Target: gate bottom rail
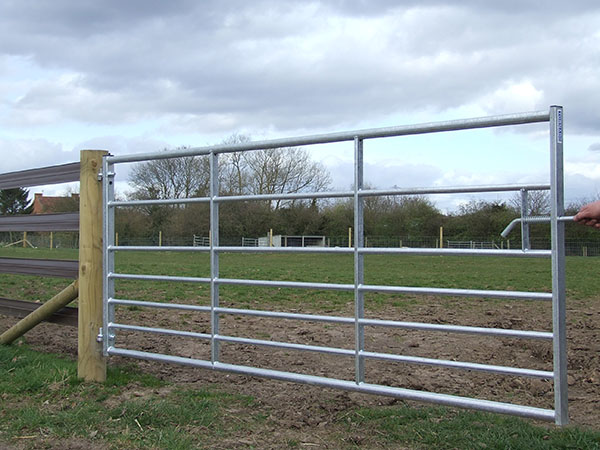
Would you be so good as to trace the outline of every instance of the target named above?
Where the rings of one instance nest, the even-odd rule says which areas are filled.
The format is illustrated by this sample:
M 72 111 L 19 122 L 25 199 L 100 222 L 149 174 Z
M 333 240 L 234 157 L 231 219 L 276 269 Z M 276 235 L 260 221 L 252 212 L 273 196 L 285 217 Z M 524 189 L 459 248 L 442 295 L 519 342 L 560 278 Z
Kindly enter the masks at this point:
M 508 403 L 477 399 L 445 394 L 365 383 L 357 383 L 353 381 L 342 380 L 319 376 L 309 375 L 216 362 L 188 358 L 119 348 L 110 346 L 107 350 L 107 355 L 171 363 L 244 375 L 248 375 L 278 380 L 332 388 L 404 399 L 438 404 L 446 406 L 473 409 L 488 412 L 507 414 L 547 421 L 555 421 L 555 410 Z

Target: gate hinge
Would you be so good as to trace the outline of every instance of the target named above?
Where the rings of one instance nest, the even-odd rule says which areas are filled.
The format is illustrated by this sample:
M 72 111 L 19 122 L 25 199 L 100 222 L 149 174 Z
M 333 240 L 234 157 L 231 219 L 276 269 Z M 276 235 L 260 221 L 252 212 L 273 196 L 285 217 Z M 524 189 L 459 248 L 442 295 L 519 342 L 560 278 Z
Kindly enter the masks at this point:
M 103 329 L 102 326 L 99 330 L 99 332 L 96 338 L 96 340 L 98 343 L 102 343 L 103 341 L 104 336 L 103 335 Z
M 100 171 L 97 176 L 98 181 L 102 181 L 103 179 L 103 173 Z M 108 172 L 107 175 L 109 177 L 113 177 L 115 176 L 115 172 Z

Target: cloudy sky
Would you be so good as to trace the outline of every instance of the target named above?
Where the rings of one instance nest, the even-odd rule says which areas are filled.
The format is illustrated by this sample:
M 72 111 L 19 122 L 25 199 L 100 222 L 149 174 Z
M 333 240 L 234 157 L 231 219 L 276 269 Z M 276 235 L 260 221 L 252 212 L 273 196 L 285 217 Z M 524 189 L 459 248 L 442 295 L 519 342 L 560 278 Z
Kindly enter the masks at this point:
M 600 6 L 597 1 L 448 1 L 336 0 L 319 2 L 295 0 L 202 0 L 55 0 L 48 2 L 29 0 L 0 0 L 0 172 L 75 161 L 81 148 L 100 148 L 118 154 L 218 143 L 234 133 L 244 133 L 256 140 L 318 133 L 539 110 L 558 104 L 565 107 L 565 155 L 567 203 L 600 195 Z M 391 139 L 366 143 L 367 181 L 376 187 L 548 182 L 548 142 L 547 123 L 503 129 Z M 311 154 L 330 170 L 335 187 L 347 189 L 351 185 L 352 149 L 348 144 L 311 149 Z M 456 204 L 435 198 L 443 210 Z

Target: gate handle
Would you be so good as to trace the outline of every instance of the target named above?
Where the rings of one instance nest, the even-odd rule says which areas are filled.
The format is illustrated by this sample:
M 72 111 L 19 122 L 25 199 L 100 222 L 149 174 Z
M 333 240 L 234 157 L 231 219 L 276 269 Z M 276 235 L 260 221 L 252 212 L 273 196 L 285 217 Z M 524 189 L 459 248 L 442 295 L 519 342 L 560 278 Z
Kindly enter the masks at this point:
M 507 237 L 517 223 L 525 222 L 528 223 L 542 223 L 551 221 L 551 216 L 530 216 L 532 217 L 517 218 L 510 222 L 506 228 L 502 231 L 501 236 L 506 239 Z M 561 216 L 557 218 L 559 222 L 568 222 L 573 221 L 574 216 Z

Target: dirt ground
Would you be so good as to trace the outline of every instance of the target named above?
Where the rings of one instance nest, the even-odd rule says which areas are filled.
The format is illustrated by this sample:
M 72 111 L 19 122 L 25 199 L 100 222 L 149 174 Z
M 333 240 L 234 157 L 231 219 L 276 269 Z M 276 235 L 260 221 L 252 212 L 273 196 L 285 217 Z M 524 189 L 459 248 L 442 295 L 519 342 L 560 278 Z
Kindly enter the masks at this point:
M 291 439 L 312 445 L 326 445 L 345 411 L 362 406 L 392 405 L 403 401 L 394 399 L 181 366 L 111 357 L 109 364 L 133 364 L 168 381 L 192 387 L 215 386 L 222 391 L 252 396 L 268 419 L 245 444 L 286 442 Z M 406 355 L 546 370 L 551 370 L 552 344 L 548 341 L 482 337 L 452 333 L 440 333 L 367 327 L 365 343 L 366 350 Z M 366 366 L 366 382 L 549 408 L 553 407 L 553 387 L 551 381 L 460 370 L 368 360 Z M 551 330 L 551 309 L 547 303 L 437 298 L 404 299 L 402 307 L 380 306 L 366 313 L 367 317 L 420 322 L 440 323 L 546 331 Z M 600 303 L 599 299 L 568 301 L 568 372 L 570 420 L 572 424 L 599 429 L 600 418 Z M 352 349 L 354 345 L 354 331 L 352 326 L 240 316 L 222 316 L 220 333 L 224 335 Z M 226 343 L 221 346 L 221 362 L 353 380 L 354 363 L 351 357 Z M 118 334 L 116 343 L 118 347 L 210 360 L 209 345 L 202 341 L 154 334 L 123 332 Z M 129 310 L 125 308 L 118 311 L 116 322 L 207 333 L 211 331 L 207 314 L 160 310 Z M 76 329 L 43 323 L 27 334 L 27 341 L 34 349 L 65 354 L 75 358 L 77 352 Z M 0 316 L 0 331 L 17 321 L 13 318 Z M 344 310 L 324 314 L 353 316 L 350 303 Z

